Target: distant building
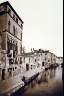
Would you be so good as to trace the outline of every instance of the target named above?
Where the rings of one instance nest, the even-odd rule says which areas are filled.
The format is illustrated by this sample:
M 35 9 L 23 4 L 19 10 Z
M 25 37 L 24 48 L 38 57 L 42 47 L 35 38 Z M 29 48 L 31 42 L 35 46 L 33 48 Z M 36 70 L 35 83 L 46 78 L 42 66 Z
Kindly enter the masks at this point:
M 28 55 L 29 53 L 29 56 L 33 56 L 34 58 L 33 62 L 36 67 L 43 67 L 41 66 L 49 67 L 51 64 L 51 55 L 49 51 L 48 50 L 46 51 L 45 49 L 45 51 L 41 49 L 35 50 L 33 49 L 35 48 L 31 49 L 31 52 L 25 53 Z
M 1 3 L 0 6 L 0 32 L 2 41 L 1 46 L 4 51 L 4 52 L 6 59 L 6 63 L 4 67 L 8 68 L 7 67 L 9 68 L 10 67 L 14 64 L 17 64 L 18 60 L 17 62 L 18 55 L 21 55 L 22 53 L 22 37 L 23 25 L 23 21 L 22 20 L 16 12 L 8 1 L 7 2 Z M 20 63 L 20 58 L 19 61 Z
M 37 61 L 36 56 L 34 52 L 26 52 L 28 53 L 24 53 L 22 56 L 22 65 L 25 69 L 27 71 L 31 70 L 35 68 L 36 68 L 37 64 Z
M 24 53 L 22 57 L 22 66 L 26 69 L 24 70 L 28 71 L 33 69 L 34 60 L 34 56 L 32 54 L 28 53 Z
M 63 57 L 58 57 L 58 63 L 61 64 L 63 63 Z
M 50 54 L 49 50 L 45 50 L 42 54 L 42 65 L 43 65 L 47 68 L 49 68 L 51 65 L 51 52 Z
M 44 50 L 40 49 L 36 50 L 31 49 L 31 53 L 32 52 L 36 53 L 36 59 L 37 63 L 36 61 L 37 64 L 35 65 L 41 66 L 45 66 L 47 68 L 51 66 L 51 65 L 55 66 L 56 64 L 56 60 L 57 56 L 49 51 L 50 50 Z

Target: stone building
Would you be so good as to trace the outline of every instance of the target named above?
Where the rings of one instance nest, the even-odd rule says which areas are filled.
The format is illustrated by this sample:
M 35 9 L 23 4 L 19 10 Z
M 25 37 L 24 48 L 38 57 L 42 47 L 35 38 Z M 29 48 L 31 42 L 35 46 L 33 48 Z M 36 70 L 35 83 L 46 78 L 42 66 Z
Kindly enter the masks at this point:
M 26 53 L 25 53 L 21 56 L 20 56 L 22 59 L 22 70 L 24 71 L 25 70 L 26 71 L 32 70 L 32 69 L 36 68 L 36 61 L 35 57 L 34 52 L 28 52 Z M 23 69 L 24 69 L 24 70 L 23 70 Z
M 31 48 L 32 52 L 36 53 L 36 62 L 37 60 L 36 64 L 37 62 L 37 66 L 45 66 L 45 68 L 48 68 L 52 66 L 53 64 L 53 66 L 56 65 L 56 60 L 57 56 L 49 51 L 50 50 L 41 50 L 43 49 L 33 50 Z M 35 59 L 35 58 L 34 57 L 34 59 Z
M 61 57 L 57 57 L 58 59 L 58 64 L 63 64 L 63 57 L 59 56 Z
M 51 53 L 51 66 L 57 66 L 57 56 L 53 53 Z
M 5 66 L 3 67 L 8 68 L 14 65 L 15 68 L 15 64 L 18 64 L 19 66 L 20 60 L 22 61 L 19 57 L 19 60 L 17 59 L 19 54 L 20 56 L 22 53 L 22 38 L 23 24 L 24 23 L 17 13 L 16 12 L 8 1 L 5 2 L 0 4 L 0 27 L 1 41 L 1 46 L 3 51 L 4 49 L 4 53 L 6 58 Z

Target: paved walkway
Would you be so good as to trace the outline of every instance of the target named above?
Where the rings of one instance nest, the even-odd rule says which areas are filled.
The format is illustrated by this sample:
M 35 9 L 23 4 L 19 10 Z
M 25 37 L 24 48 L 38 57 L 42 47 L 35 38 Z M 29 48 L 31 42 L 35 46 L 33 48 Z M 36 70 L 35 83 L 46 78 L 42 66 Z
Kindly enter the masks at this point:
M 11 90 L 20 85 L 22 85 L 23 87 L 24 83 L 21 79 L 21 75 L 20 77 L 21 74 L 20 74 L 18 75 L 17 75 L 6 80 L 0 81 L 0 95 L 1 96 L 1 94 L 3 94 Z
M 38 67 L 40 68 L 36 68 L 25 72 L 21 75 L 23 76 L 27 79 L 28 79 L 39 72 L 40 73 L 46 68 L 44 67 Z
M 6 80 L 0 81 L 0 95 L 1 96 L 1 94 L 3 94 L 10 91 L 11 90 L 15 88 L 20 85 L 22 85 L 23 87 L 24 83 L 22 80 L 23 75 L 24 76 L 28 79 L 39 72 L 40 73 L 46 68 L 44 67 L 38 67 L 40 68 L 36 68 L 29 71 L 27 71 L 21 74 L 17 75 L 13 77 L 10 77 L 10 78 Z

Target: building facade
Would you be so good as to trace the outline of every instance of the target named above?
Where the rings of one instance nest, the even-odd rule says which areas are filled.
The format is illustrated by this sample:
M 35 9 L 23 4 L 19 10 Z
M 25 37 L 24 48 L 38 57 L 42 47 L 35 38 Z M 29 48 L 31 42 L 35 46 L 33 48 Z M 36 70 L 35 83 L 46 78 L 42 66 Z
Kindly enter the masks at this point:
M 57 57 L 58 61 L 58 64 L 63 64 L 63 57 Z
M 7 68 L 8 66 L 8 68 L 12 66 L 13 65 L 18 64 L 18 59 L 17 61 L 18 56 L 22 54 L 22 38 L 23 24 L 24 23 L 17 13 L 16 12 L 8 1 L 7 2 L 1 3 L 0 6 L 0 27 L 1 41 L 1 46 L 2 50 L 4 50 L 5 57 L 6 59 L 5 63 L 4 68 Z
M 52 66 L 56 66 L 57 62 L 56 64 L 57 58 L 57 56 L 49 51 L 50 50 L 45 50 L 39 49 L 37 50 L 33 50 L 33 52 L 37 55 L 34 55 L 34 60 L 36 57 L 36 65 L 39 66 L 45 66 L 45 68 L 48 68 Z

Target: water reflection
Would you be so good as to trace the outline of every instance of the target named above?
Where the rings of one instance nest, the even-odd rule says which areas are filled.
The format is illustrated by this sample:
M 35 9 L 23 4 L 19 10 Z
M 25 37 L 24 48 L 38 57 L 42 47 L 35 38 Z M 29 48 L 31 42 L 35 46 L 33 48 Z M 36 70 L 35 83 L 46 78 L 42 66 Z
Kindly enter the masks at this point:
M 31 83 L 31 88 L 33 88 L 34 87 L 36 83 L 35 84 L 35 80 L 34 79 Z
M 35 95 L 40 96 L 63 96 L 62 92 L 63 94 L 63 82 L 62 84 L 63 76 L 63 69 L 60 67 L 56 67 L 58 68 L 49 69 L 44 71 L 40 74 L 39 75 L 39 76 L 34 79 L 29 85 L 24 88 L 24 93 L 19 95 L 20 96 L 37 96 Z
M 50 78 L 54 78 L 55 77 L 56 69 L 57 68 L 52 68 L 54 69 L 50 69 Z
M 39 74 L 38 78 L 37 76 L 38 82 L 36 83 L 41 84 L 42 80 L 42 74 L 43 73 Z
M 63 67 L 62 69 L 62 82 L 63 80 Z

